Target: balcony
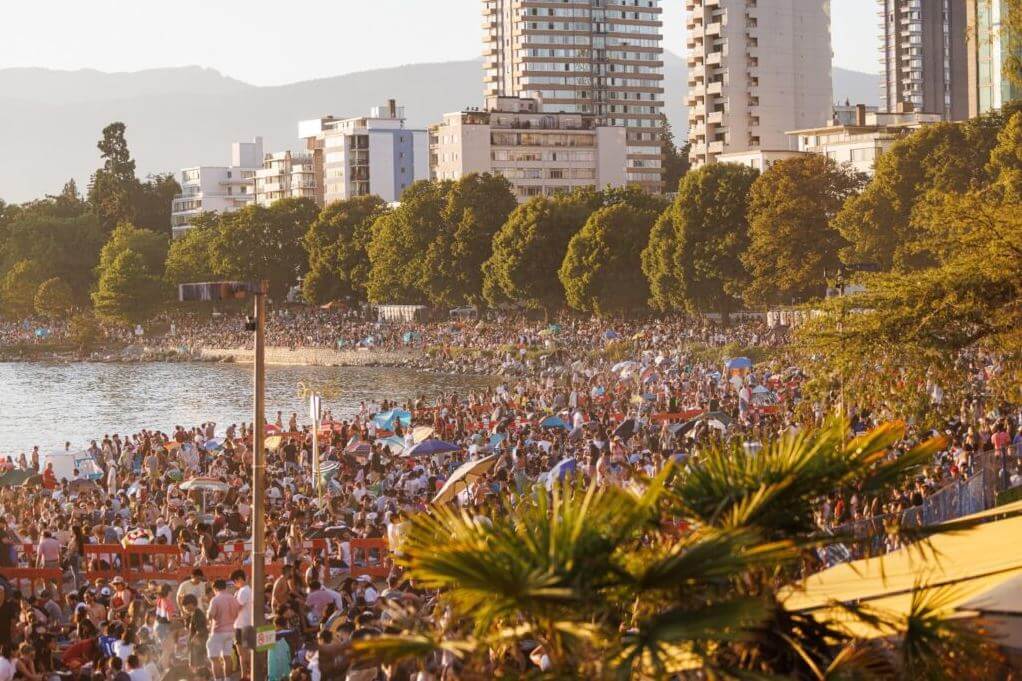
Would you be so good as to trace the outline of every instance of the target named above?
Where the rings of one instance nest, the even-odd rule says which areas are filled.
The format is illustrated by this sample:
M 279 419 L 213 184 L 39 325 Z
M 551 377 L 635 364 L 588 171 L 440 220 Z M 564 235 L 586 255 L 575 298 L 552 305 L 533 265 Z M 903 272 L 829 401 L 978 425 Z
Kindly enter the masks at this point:
M 707 36 L 720 36 L 721 32 L 722 26 L 720 22 L 715 22 L 708 25 L 705 32 Z
M 708 114 L 707 119 L 707 123 L 717 125 L 723 125 L 723 117 L 724 115 L 722 111 L 713 111 Z
M 712 95 L 718 95 L 722 94 L 723 86 L 722 81 L 714 81 L 707 84 L 706 90 L 707 94 Z
M 724 141 L 711 141 L 707 146 L 707 153 L 712 154 L 720 154 L 724 153 Z

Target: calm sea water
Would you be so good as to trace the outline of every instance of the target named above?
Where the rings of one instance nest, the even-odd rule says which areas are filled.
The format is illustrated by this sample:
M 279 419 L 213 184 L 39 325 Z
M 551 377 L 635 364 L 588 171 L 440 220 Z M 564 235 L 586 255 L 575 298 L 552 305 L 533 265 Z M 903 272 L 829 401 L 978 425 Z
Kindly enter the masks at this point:
M 228 424 L 252 420 L 252 368 L 248 365 L 159 363 L 141 364 L 57 363 L 0 363 L 0 454 L 16 454 L 38 444 L 43 452 L 62 449 L 64 441 L 72 442 L 72 449 L 85 449 L 90 439 L 99 439 L 106 433 L 133 433 L 145 428 L 169 431 L 176 425 L 190 426 L 211 420 L 218 424 L 218 435 Z M 339 418 L 357 413 L 361 400 L 407 399 L 421 394 L 432 396 L 440 392 L 463 391 L 488 384 L 486 378 L 427 374 L 402 369 L 350 367 L 297 367 L 271 366 L 267 368 L 266 397 L 267 419 L 274 420 L 277 409 L 283 411 L 285 424 L 291 412 L 298 412 L 300 421 L 307 422 L 307 400 L 299 397 L 300 384 L 324 392 L 323 406 Z

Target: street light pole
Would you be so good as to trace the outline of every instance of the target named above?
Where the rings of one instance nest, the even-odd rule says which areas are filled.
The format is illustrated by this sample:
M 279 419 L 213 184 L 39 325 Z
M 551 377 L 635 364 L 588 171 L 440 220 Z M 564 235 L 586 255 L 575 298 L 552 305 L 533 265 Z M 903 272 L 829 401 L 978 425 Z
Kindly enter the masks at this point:
M 264 549 L 265 479 L 265 408 L 264 404 L 265 390 L 265 302 L 268 286 L 264 280 L 255 296 L 254 398 L 252 496 L 252 583 L 253 627 L 256 632 L 265 624 L 265 553 Z M 253 679 L 267 679 L 266 656 L 253 645 L 251 653 L 251 671 Z

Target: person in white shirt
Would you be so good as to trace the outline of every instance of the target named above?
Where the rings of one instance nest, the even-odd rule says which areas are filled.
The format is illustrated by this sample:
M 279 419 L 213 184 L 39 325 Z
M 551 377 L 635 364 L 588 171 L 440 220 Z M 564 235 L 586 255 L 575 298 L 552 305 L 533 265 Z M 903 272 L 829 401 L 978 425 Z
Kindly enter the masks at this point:
M 232 573 L 231 578 L 235 588 L 235 598 L 241 607 L 234 621 L 235 636 L 238 656 L 241 661 L 241 677 L 246 678 L 251 678 L 249 666 L 250 662 L 248 652 L 251 648 L 254 636 L 253 625 L 253 615 L 252 592 L 251 588 L 247 583 L 247 578 L 244 570 L 238 569 Z
M 0 655 L 0 681 L 12 681 L 16 671 L 14 664 L 6 657 Z

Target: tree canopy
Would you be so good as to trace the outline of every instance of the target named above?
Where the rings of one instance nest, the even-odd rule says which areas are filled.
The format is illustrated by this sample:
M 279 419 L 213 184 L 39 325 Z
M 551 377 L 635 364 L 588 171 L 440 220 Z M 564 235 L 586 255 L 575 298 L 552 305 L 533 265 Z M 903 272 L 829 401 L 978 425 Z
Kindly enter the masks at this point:
M 130 249 L 121 251 L 101 274 L 96 291 L 91 295 L 96 314 L 101 318 L 112 322 L 131 324 L 146 321 L 158 311 L 161 303 L 166 299 L 166 291 L 163 281 L 149 271 L 143 256 Z
M 372 226 L 387 210 L 386 202 L 375 196 L 360 196 L 347 200 L 335 202 L 325 207 L 311 224 L 303 240 L 308 256 L 308 271 L 303 280 L 303 295 L 307 302 L 321 304 L 334 300 L 349 299 L 356 301 L 366 301 L 366 284 L 370 269 L 368 250 L 372 235 Z

